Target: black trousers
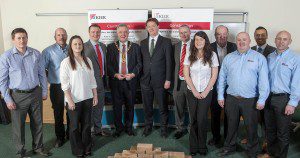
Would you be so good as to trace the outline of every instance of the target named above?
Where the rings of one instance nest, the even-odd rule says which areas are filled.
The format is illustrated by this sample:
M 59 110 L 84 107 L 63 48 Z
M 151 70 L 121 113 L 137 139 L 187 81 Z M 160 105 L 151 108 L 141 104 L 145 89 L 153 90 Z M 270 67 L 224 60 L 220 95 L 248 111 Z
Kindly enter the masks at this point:
M 69 134 L 72 153 L 75 155 L 83 155 L 84 153 L 91 152 L 91 141 L 92 143 L 91 134 L 91 117 L 92 99 L 88 99 L 77 103 L 75 103 L 75 110 L 69 110 L 69 107 L 68 110 L 68 115 L 70 119 L 70 127 Z
M 134 114 L 134 107 L 136 90 L 135 87 L 130 87 L 129 82 L 125 80 L 110 80 L 110 83 L 112 95 L 113 104 L 114 118 L 114 123 L 117 131 L 129 130 L 133 130 L 132 129 Z M 122 121 L 122 106 L 125 105 L 124 114 L 124 119 L 125 121 L 123 125 Z
M 190 152 L 191 152 L 195 153 L 199 151 L 202 152 L 207 152 L 206 139 L 207 141 L 208 119 L 208 113 L 209 107 L 211 103 L 212 97 L 212 92 L 209 92 L 209 93 L 206 98 L 202 99 L 197 99 L 190 90 L 187 90 L 187 95 L 189 110 L 190 120 L 191 118 L 190 127 L 190 134 L 189 138 L 190 144 Z
M 143 85 L 142 87 L 141 85 L 142 96 L 144 108 L 145 116 L 145 128 L 152 128 L 153 124 L 153 105 L 154 95 L 159 106 L 160 116 L 160 123 L 162 128 L 160 129 L 165 130 L 167 129 L 168 121 L 168 107 L 166 97 L 166 91 L 164 88 L 164 87 L 157 88 L 150 86 L 152 85 L 146 85 L 148 86 Z
M 221 115 L 222 109 L 218 103 L 217 95 L 217 91 L 215 86 L 214 89 L 212 91 L 212 103 L 210 108 L 211 112 L 211 129 L 213 137 L 214 140 L 219 141 L 221 137 L 220 131 L 221 124 L 220 126 L 221 119 Z M 228 125 L 227 124 L 227 117 L 225 111 L 224 113 L 224 138 L 226 138 L 227 134 Z
M 224 149 L 235 151 L 236 149 L 236 145 L 238 130 L 239 128 L 240 116 L 243 116 L 244 122 L 246 127 L 248 143 L 247 144 L 247 150 L 249 155 L 252 156 L 256 156 L 258 153 L 259 148 L 259 144 L 257 132 L 258 120 L 258 112 L 259 112 L 256 108 L 257 98 L 238 98 L 234 96 L 231 95 L 227 95 L 227 97 L 225 107 L 225 111 L 227 115 L 228 123 L 228 129 L 227 136 L 224 143 Z
M 64 115 L 64 107 L 65 109 L 64 102 L 64 93 L 61 88 L 61 84 L 50 84 L 50 98 L 52 105 L 52 107 L 54 112 L 55 128 L 55 132 L 57 139 L 64 140 L 65 136 L 68 136 L 69 134 L 69 122 L 68 113 L 66 113 L 67 124 L 67 128 L 65 132 L 64 121 L 63 117 Z
M 289 145 L 289 138 L 290 140 L 289 131 L 289 126 L 291 123 L 291 115 L 286 115 L 284 114 L 285 110 L 285 108 L 289 100 L 289 96 L 290 95 L 286 94 L 285 95 L 277 96 L 270 95 L 269 100 L 268 98 L 268 103 L 264 109 L 265 121 L 266 129 L 267 151 L 270 154 L 277 157 L 281 157 L 283 158 L 287 157 Z

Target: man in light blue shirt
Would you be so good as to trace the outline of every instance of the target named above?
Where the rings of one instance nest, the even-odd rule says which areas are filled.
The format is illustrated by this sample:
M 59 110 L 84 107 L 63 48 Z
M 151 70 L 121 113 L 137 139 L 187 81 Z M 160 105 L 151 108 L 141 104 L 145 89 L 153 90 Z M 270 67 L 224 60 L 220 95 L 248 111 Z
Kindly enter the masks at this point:
M 267 151 L 270 156 L 274 156 L 287 157 L 288 150 L 289 146 L 289 126 L 291 122 L 291 116 L 294 112 L 299 102 L 300 98 L 300 56 L 291 50 L 289 46 L 292 42 L 290 33 L 286 31 L 282 31 L 277 34 L 275 40 L 276 48 L 277 50 L 270 54 L 267 59 L 268 60 L 269 76 L 271 92 L 268 103 L 265 109 L 266 134 L 267 138 Z M 279 144 L 279 149 L 277 148 L 275 144 Z
M 227 55 L 224 59 L 221 68 L 218 81 L 218 102 L 221 107 L 225 107 L 225 111 L 227 115 L 228 123 L 228 131 L 223 150 L 217 155 L 221 156 L 225 156 L 233 153 L 236 149 L 236 144 L 238 128 L 241 114 L 243 116 L 245 124 L 247 128 L 248 138 L 247 149 L 249 157 L 256 157 L 259 150 L 259 143 L 257 133 L 258 117 L 258 110 L 264 109 L 265 102 L 269 94 L 269 87 L 267 63 L 266 59 L 262 54 L 250 49 L 250 39 L 249 34 L 245 32 L 241 32 L 236 36 L 237 50 Z M 226 86 L 228 86 L 227 92 L 226 105 L 224 99 L 224 92 Z
M 50 84 L 50 98 L 52 105 L 53 110 L 54 112 L 55 128 L 55 132 L 57 139 L 55 143 L 55 147 L 61 147 L 64 143 L 65 139 L 65 135 L 68 139 L 69 132 L 68 134 L 69 120 L 68 116 L 66 117 L 67 119 L 67 129 L 65 132 L 64 123 L 64 118 L 63 120 L 64 112 L 64 93 L 61 88 L 60 75 L 60 65 L 63 59 L 67 57 L 68 53 L 67 44 L 66 45 L 67 37 L 67 33 L 65 29 L 61 28 L 57 28 L 55 31 L 54 40 L 55 38 L 56 43 L 50 46 L 43 50 L 42 54 L 45 64 L 45 68 L 48 75 L 48 81 Z
M 39 51 L 27 46 L 28 38 L 26 30 L 22 28 L 15 28 L 11 34 L 12 40 L 14 47 L 4 52 L 0 58 L 0 89 L 9 110 L 11 110 L 12 128 L 12 132 L 13 138 L 17 152 L 17 157 L 25 157 L 26 150 L 25 149 L 25 121 L 28 112 L 30 119 L 30 124 L 32 136 L 33 137 L 32 146 L 33 151 L 44 156 L 50 156 L 51 154 L 43 150 L 42 114 L 42 100 L 47 100 L 47 81 L 42 56 Z

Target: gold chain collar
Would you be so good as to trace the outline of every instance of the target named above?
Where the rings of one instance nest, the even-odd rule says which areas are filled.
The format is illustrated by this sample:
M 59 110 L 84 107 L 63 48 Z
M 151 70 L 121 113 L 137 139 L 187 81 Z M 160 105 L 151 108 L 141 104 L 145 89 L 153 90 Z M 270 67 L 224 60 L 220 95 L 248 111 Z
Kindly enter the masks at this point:
M 117 42 L 114 42 L 115 45 L 118 50 L 118 51 L 122 56 L 122 61 L 120 62 L 125 63 L 126 63 L 126 55 L 124 54 L 128 53 L 129 49 L 130 50 L 132 44 L 129 40 L 128 42 L 128 46 L 126 51 L 125 49 L 125 53 L 122 52 L 119 47 L 119 44 L 116 44 L 120 42 L 115 41 Z

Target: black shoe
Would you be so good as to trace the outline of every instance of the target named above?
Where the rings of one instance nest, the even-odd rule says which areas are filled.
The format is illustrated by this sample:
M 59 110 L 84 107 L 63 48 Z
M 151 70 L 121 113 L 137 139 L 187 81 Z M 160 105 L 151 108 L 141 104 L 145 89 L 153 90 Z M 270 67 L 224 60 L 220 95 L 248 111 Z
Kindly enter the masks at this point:
M 57 139 L 55 143 L 55 148 L 59 148 L 59 147 L 63 146 L 64 142 L 64 140 L 62 139 Z
M 76 155 L 77 158 L 84 158 L 86 156 L 84 155 Z
M 51 155 L 53 154 L 48 151 L 43 150 L 41 151 L 34 151 L 34 154 L 38 154 L 45 157 L 53 156 Z
M 195 152 L 190 152 L 191 157 L 192 156 L 196 156 L 197 153 Z
M 85 156 L 88 157 L 92 156 L 92 153 L 91 152 L 87 152 L 86 151 Z
M 112 136 L 116 138 L 119 137 L 120 137 L 120 136 L 122 132 L 123 131 L 115 131 Z
M 181 131 L 177 131 L 174 135 L 175 140 L 176 139 L 179 139 L 185 134 Z
M 222 157 L 230 155 L 234 153 L 235 151 L 224 149 L 221 150 L 221 151 L 217 153 L 217 156 Z
M 142 135 L 146 137 L 151 134 L 152 130 L 152 128 L 150 127 L 145 127 L 145 128 Z
M 168 136 L 167 132 L 166 131 L 162 131 L 161 133 L 161 137 L 166 139 Z
M 220 139 L 215 139 L 213 138 L 208 141 L 208 145 L 213 146 L 214 146 L 220 143 Z
M 101 135 L 105 137 L 107 137 L 112 135 L 110 131 L 104 130 L 102 130 Z
M 135 132 L 134 134 L 133 130 L 127 130 L 125 131 L 128 135 L 129 136 L 135 136 Z

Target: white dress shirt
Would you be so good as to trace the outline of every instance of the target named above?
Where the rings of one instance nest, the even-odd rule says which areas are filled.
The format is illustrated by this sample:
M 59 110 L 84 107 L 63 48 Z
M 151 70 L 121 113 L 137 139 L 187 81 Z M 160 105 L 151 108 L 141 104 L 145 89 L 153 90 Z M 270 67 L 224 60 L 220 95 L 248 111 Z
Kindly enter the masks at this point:
M 154 49 L 156 45 L 156 44 L 159 34 L 157 36 L 153 37 L 149 36 L 149 52 L 151 49 L 151 42 L 153 38 L 154 40 Z
M 122 57 L 123 43 L 121 43 L 119 40 L 119 50 L 120 48 L 119 57 L 119 74 L 122 74 Z M 128 42 L 126 42 L 124 43 L 126 47 L 125 49 L 126 53 L 125 52 L 126 60 L 126 74 L 128 74 L 128 60 L 127 56 L 128 46 Z
M 215 52 L 213 52 L 211 67 L 207 62 L 205 66 L 203 63 L 203 58 L 201 58 L 194 62 L 191 67 L 190 64 L 190 62 L 188 58 L 189 54 L 185 57 L 184 64 L 185 65 L 186 65 L 190 66 L 190 70 L 190 76 L 195 87 L 198 92 L 203 92 L 208 85 L 209 82 L 211 78 L 211 73 L 212 67 L 218 67 L 219 65 L 217 56 Z M 186 87 L 190 90 L 191 90 L 189 86 Z
M 222 64 L 224 58 L 227 54 L 227 43 L 226 46 L 222 48 L 223 47 L 220 47 L 217 43 L 217 49 L 218 53 L 217 51 L 219 57 L 220 65 Z
M 76 69 L 74 70 L 72 69 L 69 57 L 66 57 L 61 63 L 60 69 L 60 73 L 61 87 L 63 91 L 70 90 L 71 92 L 71 96 L 75 104 L 76 103 L 92 98 L 93 98 L 93 94 L 92 89 L 97 88 L 97 85 L 95 80 L 93 66 L 91 61 L 88 57 L 87 60 L 91 68 L 92 69 L 88 69 L 88 68 L 84 62 L 83 60 L 80 66 L 79 62 L 75 59 Z M 66 97 L 65 98 L 66 102 L 69 102 Z
M 185 43 L 184 42 L 180 42 L 182 43 L 181 48 L 179 62 L 180 62 L 182 56 L 182 52 L 184 44 L 187 44 L 186 49 L 186 53 L 185 57 L 189 55 L 190 53 L 190 48 L 191 38 L 189 41 Z M 184 80 L 184 77 L 182 77 L 178 74 L 180 80 Z

